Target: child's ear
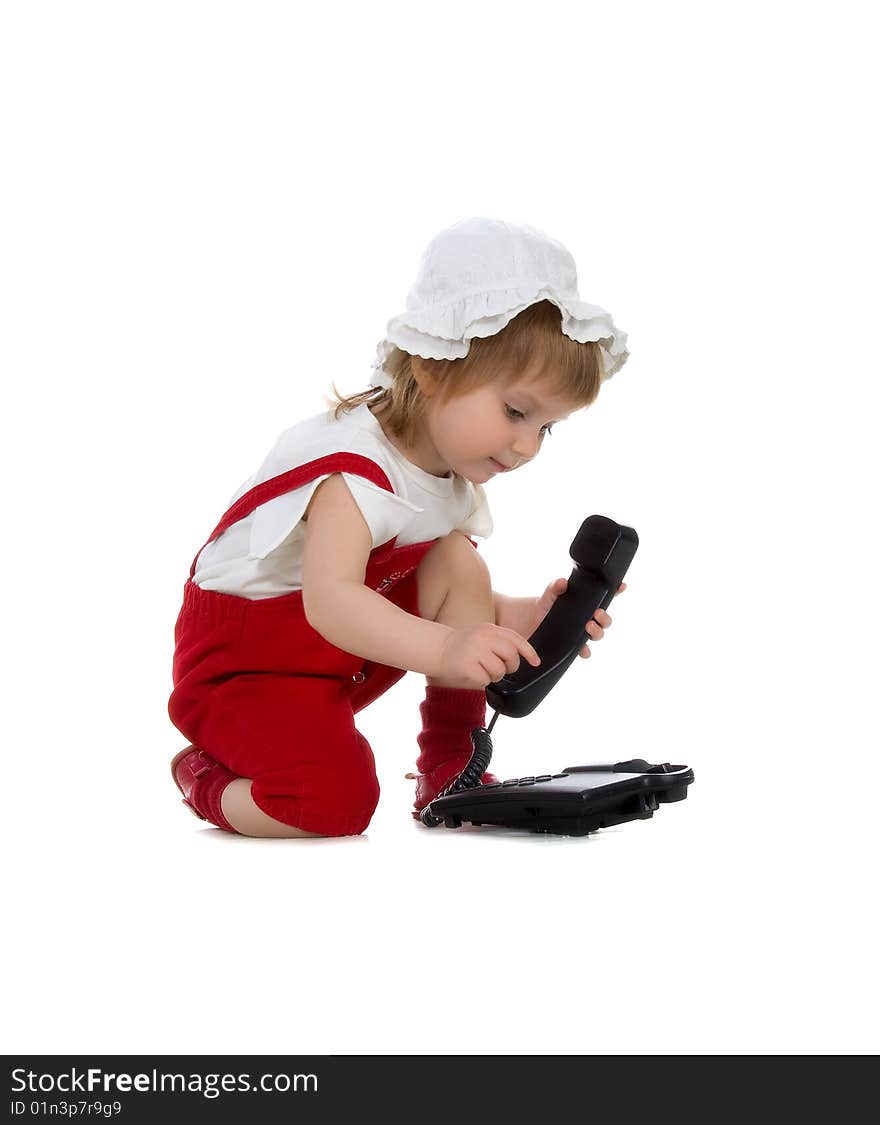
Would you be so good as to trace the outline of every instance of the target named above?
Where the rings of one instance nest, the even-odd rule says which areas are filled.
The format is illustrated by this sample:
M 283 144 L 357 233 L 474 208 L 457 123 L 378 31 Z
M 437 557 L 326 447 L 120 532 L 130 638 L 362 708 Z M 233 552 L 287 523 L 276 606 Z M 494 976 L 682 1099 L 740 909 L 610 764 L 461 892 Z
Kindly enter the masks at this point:
M 411 367 L 413 375 L 420 389 L 421 393 L 427 397 L 431 397 L 435 391 L 436 387 L 436 381 L 428 369 L 421 356 L 411 355 Z

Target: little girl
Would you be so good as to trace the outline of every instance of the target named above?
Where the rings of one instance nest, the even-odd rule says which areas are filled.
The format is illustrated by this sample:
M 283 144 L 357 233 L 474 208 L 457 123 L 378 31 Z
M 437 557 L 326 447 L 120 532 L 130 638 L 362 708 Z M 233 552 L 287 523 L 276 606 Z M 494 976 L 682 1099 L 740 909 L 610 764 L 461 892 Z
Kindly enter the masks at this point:
M 536 457 L 553 424 L 595 401 L 601 385 L 627 360 L 626 338 L 604 309 L 579 300 L 574 259 L 560 243 L 534 228 L 474 217 L 440 232 L 427 246 L 404 313 L 388 321 L 368 391 L 337 399 L 334 407 L 283 432 L 257 472 L 244 483 L 192 565 L 176 627 L 170 718 L 191 744 L 174 757 L 171 772 L 187 806 L 199 817 L 226 831 L 261 837 L 338 836 L 365 832 L 380 793 L 371 746 L 354 725 L 354 716 L 412 669 L 427 676 L 417 767 L 415 815 L 464 769 L 471 755 L 470 731 L 485 724 L 485 687 L 538 655 L 528 640 L 568 581 L 558 578 L 537 600 L 496 594 L 473 536 L 487 537 L 493 528 L 483 485 L 497 473 L 513 471 Z M 600 609 L 584 629 L 597 641 L 612 620 Z

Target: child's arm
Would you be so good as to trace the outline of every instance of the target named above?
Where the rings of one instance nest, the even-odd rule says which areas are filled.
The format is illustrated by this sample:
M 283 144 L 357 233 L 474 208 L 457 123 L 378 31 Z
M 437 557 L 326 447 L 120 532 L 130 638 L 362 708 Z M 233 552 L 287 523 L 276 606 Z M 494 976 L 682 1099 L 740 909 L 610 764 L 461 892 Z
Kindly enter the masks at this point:
M 442 647 L 453 631 L 450 627 L 409 614 L 364 585 L 365 570 L 372 545 L 371 533 L 341 474 L 333 474 L 320 484 L 313 494 L 305 514 L 306 530 L 303 566 L 303 603 L 308 623 L 327 640 L 343 650 L 371 661 L 430 675 L 438 675 Z
M 494 622 L 497 626 L 507 627 L 510 621 L 520 621 L 525 603 L 531 603 L 534 599 L 526 598 L 510 597 L 493 590 Z M 515 628 L 515 624 L 508 627 Z

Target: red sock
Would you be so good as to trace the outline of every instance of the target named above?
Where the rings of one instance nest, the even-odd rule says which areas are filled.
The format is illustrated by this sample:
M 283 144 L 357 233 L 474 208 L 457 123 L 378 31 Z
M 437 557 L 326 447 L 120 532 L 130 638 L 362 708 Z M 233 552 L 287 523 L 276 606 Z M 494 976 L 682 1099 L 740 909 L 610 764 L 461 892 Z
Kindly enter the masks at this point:
M 423 728 L 417 739 L 421 752 L 416 763 L 418 771 L 414 817 L 418 820 L 418 812 L 439 794 L 441 790 L 465 768 L 473 752 L 470 734 L 476 728 L 485 726 L 486 710 L 485 690 L 463 689 L 426 685 L 426 698 L 420 706 Z M 482 778 L 484 785 L 498 780 L 487 772 Z
M 196 815 L 222 829 L 237 834 L 222 812 L 221 799 L 226 786 L 237 776 L 210 756 L 191 745 L 176 755 L 171 765 L 172 775 L 183 796 L 183 801 Z

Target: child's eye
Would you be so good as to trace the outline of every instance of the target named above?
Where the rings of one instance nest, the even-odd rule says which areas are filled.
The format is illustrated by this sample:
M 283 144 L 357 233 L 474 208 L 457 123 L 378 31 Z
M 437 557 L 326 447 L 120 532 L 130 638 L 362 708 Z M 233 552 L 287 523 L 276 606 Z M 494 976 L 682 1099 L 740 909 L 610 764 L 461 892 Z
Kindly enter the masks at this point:
M 510 406 L 509 404 L 505 404 L 505 408 L 508 414 L 508 417 L 515 418 L 525 418 L 525 415 L 520 411 Z M 552 424 L 549 424 L 542 428 L 547 434 L 552 434 Z

